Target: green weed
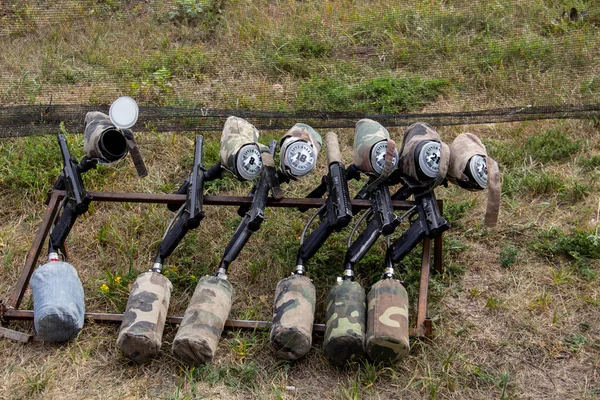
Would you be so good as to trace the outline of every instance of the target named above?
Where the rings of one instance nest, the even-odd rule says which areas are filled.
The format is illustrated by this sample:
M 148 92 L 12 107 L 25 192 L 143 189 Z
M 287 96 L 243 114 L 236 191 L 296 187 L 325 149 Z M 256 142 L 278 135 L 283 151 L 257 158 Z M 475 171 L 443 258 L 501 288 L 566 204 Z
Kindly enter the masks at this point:
M 577 180 L 573 179 L 569 185 L 560 193 L 558 197 L 559 201 L 564 202 L 575 203 L 580 201 L 586 198 L 593 189 L 593 185 L 583 184 Z
M 447 234 L 442 236 L 442 244 L 444 252 L 444 257 L 454 256 L 468 249 L 468 245 L 455 237 Z
M 105 274 L 105 279 L 96 283 L 98 291 L 103 298 L 112 305 L 113 311 L 123 313 L 129 296 L 129 284 L 133 282 L 137 277 L 137 273 L 134 269 L 126 273 L 112 272 L 106 269 Z
M 488 370 L 481 364 L 477 364 L 472 368 L 470 370 L 470 374 L 476 381 L 481 383 L 485 385 L 492 385 L 496 387 L 501 390 L 500 399 L 507 399 L 511 398 L 508 393 L 510 387 L 510 383 L 511 377 L 510 373 L 501 373 L 497 375 L 494 374 Z
M 593 280 L 597 278 L 597 261 L 600 257 L 600 241 L 595 233 L 578 230 L 574 230 L 569 234 L 565 234 L 555 229 L 550 230 L 550 231 L 538 234 L 536 238 L 530 242 L 529 247 L 538 254 L 543 257 L 560 257 L 571 263 L 580 276 L 587 280 Z
M 519 252 L 518 249 L 512 246 L 506 246 L 500 250 L 499 255 L 499 259 L 501 267 L 508 268 L 515 264 Z
M 509 170 L 510 170 L 523 164 L 524 160 L 526 159 L 526 155 L 523 146 L 516 145 L 513 140 L 487 140 L 483 141 L 489 154 L 501 165 Z
M 15 3 L 8 5 L 9 4 L 3 5 L 12 13 L 12 18 L 8 18 L 4 17 L 0 19 L 0 33 L 7 34 L 12 38 L 22 37 L 35 31 L 38 25 L 37 20 L 36 9 L 33 4 L 21 3 Z
M 578 334 L 577 334 L 570 336 L 566 336 L 562 341 L 564 345 L 568 346 L 569 350 L 569 351 L 576 352 L 586 345 L 587 345 L 587 339 L 584 335 Z
M 168 13 L 168 19 L 174 21 L 188 25 L 194 26 L 205 25 L 214 22 L 217 17 L 220 10 L 221 2 L 220 0 L 175 0 L 176 9 Z
M 256 341 L 253 337 L 248 338 L 243 336 L 236 332 L 233 334 L 233 338 L 228 339 L 227 343 L 232 352 L 234 352 L 238 357 L 242 361 L 250 355 Z
M 143 101 L 150 102 L 160 105 L 166 105 L 173 92 L 172 78 L 171 71 L 165 67 L 161 67 L 152 73 L 147 79 L 140 82 L 133 82 L 130 84 L 131 90 L 131 95 Z
M 567 185 L 561 177 L 543 170 L 534 170 L 534 166 L 527 169 L 519 168 L 506 171 L 503 176 L 504 179 L 502 189 L 503 195 L 513 198 L 519 195 L 527 195 L 531 197 L 550 196 L 552 195 L 567 196 L 568 190 Z
M 222 383 L 227 386 L 239 390 L 250 391 L 256 388 L 258 383 L 257 379 L 259 375 L 257 363 L 254 361 L 237 365 L 232 365 L 228 364 L 224 365 L 207 364 L 202 366 L 190 368 L 189 373 L 192 382 L 202 381 L 213 385 L 218 383 Z
M 463 275 L 467 268 L 463 265 L 455 262 L 450 262 L 444 269 L 444 283 L 448 283 L 452 280 L 447 278 L 459 278 Z M 454 287 L 460 292 L 463 288 L 459 285 Z
M 377 381 L 378 377 L 381 377 L 382 373 L 382 366 L 365 361 L 361 363 L 359 370 L 359 375 L 361 378 L 361 385 L 366 389 L 373 389 Z
M 10 191 L 20 196 L 31 197 L 39 202 L 44 198 L 46 193 L 52 186 L 61 172 L 61 157 L 56 138 L 51 136 L 31 137 L 15 140 L 3 140 L 0 144 L 0 188 Z
M 254 320 L 259 319 L 261 318 L 261 314 L 259 311 L 258 307 L 254 305 L 249 305 L 251 306 L 247 306 L 241 310 L 236 314 L 236 318 L 243 320 Z
M 26 373 L 24 381 L 26 389 L 29 395 L 40 395 L 45 391 L 48 386 L 49 381 L 53 375 L 47 373 L 43 368 L 40 372 L 32 374 Z
M 584 79 L 583 78 L 580 88 L 580 93 L 584 95 L 596 95 L 600 94 L 600 77 L 596 76 L 593 77 Z
M 468 332 L 471 328 L 475 327 L 475 325 L 471 323 L 467 323 L 458 327 L 454 332 L 454 335 L 457 337 L 463 335 L 463 334 Z
M 444 216 L 453 227 L 457 223 L 459 223 L 461 218 L 466 215 L 468 211 L 474 207 L 475 203 L 475 199 L 471 199 L 456 203 L 450 200 L 444 202 L 444 210 L 443 212 Z
M 551 129 L 541 134 L 528 137 L 525 147 L 526 153 L 534 159 L 543 163 L 551 161 L 560 161 L 569 157 L 581 148 L 580 142 L 571 140 L 563 131 L 556 129 Z
M 358 378 L 350 379 L 347 385 L 342 388 L 342 394 L 343 398 L 350 400 L 359 400 L 362 398 L 361 393 L 361 386 Z
M 175 287 L 180 289 L 193 291 L 197 284 L 199 280 L 198 276 L 192 273 L 180 272 L 179 268 L 175 265 L 168 267 L 164 271 L 165 277 L 166 275 Z M 204 274 L 198 275 L 203 276 Z
M 479 67 L 482 71 L 491 72 L 498 68 L 502 68 L 528 69 L 534 68 L 541 71 L 545 71 L 552 67 L 556 61 L 556 55 L 553 50 L 552 42 L 542 37 L 525 37 L 521 36 L 512 38 L 507 42 L 491 39 L 485 45 L 485 51 L 479 56 Z
M 300 109 L 330 111 L 350 111 L 366 113 L 397 113 L 417 109 L 438 98 L 444 89 L 448 87 L 448 82 L 440 79 L 425 79 L 420 77 L 404 78 L 377 78 L 358 83 L 353 85 L 336 78 L 320 78 L 314 77 L 310 80 L 304 81 L 300 85 L 296 107 Z
M 597 169 L 600 165 L 600 155 L 593 155 L 595 156 L 587 157 L 583 157 L 579 159 L 579 165 L 586 171 L 591 171 Z
M 583 294 L 583 296 L 581 298 L 582 301 L 594 307 L 600 308 L 600 298 L 595 298 L 588 294 Z
M 566 187 L 564 181 L 559 176 L 543 171 L 536 173 L 530 173 L 524 176 L 522 180 L 522 191 L 528 192 L 532 197 L 555 194 L 559 193 L 565 190 Z
M 530 310 L 545 311 L 549 309 L 552 302 L 552 294 L 548 292 L 543 288 L 542 292 L 531 302 L 528 307 Z
M 552 269 L 552 280 L 553 284 L 557 286 L 560 285 L 567 283 L 571 280 L 571 273 L 569 269 L 567 268 L 562 264 L 561 264 L 559 269 Z
M 503 308 L 505 302 L 497 297 L 491 296 L 487 298 L 486 304 L 486 308 L 490 309 L 491 310 L 495 310 L 501 308 Z
M 2 259 L 2 264 L 3 268 L 5 271 L 9 269 L 12 263 L 14 254 L 13 250 L 12 250 L 8 248 L 2 247 L 0 251 L 0 256 Z
M 322 70 L 324 66 L 318 60 L 329 58 L 333 46 L 327 39 L 309 34 L 304 35 L 284 40 L 280 39 L 270 45 L 265 45 L 266 49 L 260 53 L 261 61 L 267 71 L 277 75 L 282 73 L 286 73 L 298 78 L 308 78 L 312 74 Z
M 583 257 L 590 259 L 600 259 L 600 244 L 598 239 L 593 232 L 578 230 L 574 230 L 569 234 L 565 234 L 555 229 L 548 230 L 550 231 L 540 233 L 529 245 L 532 249 L 542 256 L 569 256 L 571 260 Z
M 27 104 L 32 104 L 36 103 L 36 97 L 40 94 L 42 86 L 38 78 L 27 71 L 25 71 L 20 75 L 19 79 L 8 82 L 8 85 L 4 86 L 0 94 L 1 103 L 9 104 L 15 100 L 13 99 L 21 98 L 26 99 Z
M 132 71 L 143 75 L 153 74 L 162 69 L 168 71 L 169 78 L 174 77 L 184 79 L 201 79 L 205 73 L 211 71 L 211 65 L 209 56 L 199 47 L 187 46 L 180 46 L 156 52 L 144 58 L 139 66 L 139 70 L 135 68 L 131 68 Z M 127 74 L 126 78 L 135 78 L 136 75 L 130 76 Z M 127 70 L 126 64 L 120 68 Z M 129 61 L 124 61 L 121 63 L 129 63 Z

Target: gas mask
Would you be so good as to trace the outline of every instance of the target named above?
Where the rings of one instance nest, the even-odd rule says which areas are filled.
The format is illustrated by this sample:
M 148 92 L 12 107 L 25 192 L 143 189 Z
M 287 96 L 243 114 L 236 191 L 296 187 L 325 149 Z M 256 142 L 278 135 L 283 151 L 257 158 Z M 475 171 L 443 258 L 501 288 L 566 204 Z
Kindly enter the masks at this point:
M 368 119 L 362 119 L 356 124 L 353 148 L 353 164 L 363 172 L 373 176 L 388 176 L 398 166 L 398 153 L 396 143 L 391 139 L 388 131 L 382 125 L 375 121 Z
M 293 180 L 297 179 L 309 173 L 316 166 L 318 153 L 322 146 L 322 138 L 313 128 L 308 125 L 301 123 L 297 123 L 281 138 L 280 145 L 280 171 Z
M 99 112 L 88 112 L 85 117 L 84 142 L 84 151 L 87 159 L 94 159 L 103 164 L 112 164 L 126 157 L 130 153 L 139 176 L 142 177 L 147 175 L 147 171 L 137 144 L 130 128 L 136 123 L 139 111 L 136 103 L 131 97 L 120 97 L 110 106 L 109 115 Z
M 420 188 L 424 190 L 432 189 L 442 183 L 446 177 L 449 161 L 449 149 L 447 145 L 441 141 L 439 134 L 429 125 L 425 123 L 419 122 L 409 126 L 405 133 L 403 140 L 402 148 L 400 152 L 400 168 L 407 184 L 414 188 Z
M 241 118 L 231 116 L 227 120 L 224 126 L 221 138 L 220 147 L 220 155 L 222 166 L 231 172 L 240 180 L 252 180 L 260 176 L 263 166 L 263 154 L 269 151 L 267 147 L 258 143 L 259 133 L 257 129 L 247 121 Z
M 485 219 L 486 225 L 491 226 L 495 225 L 497 221 L 499 210 L 501 187 L 499 168 L 495 160 L 491 159 L 488 155 L 485 147 L 476 135 L 469 133 L 462 133 L 455 139 L 450 148 L 450 165 L 448 171 L 448 180 L 453 183 L 465 189 L 474 191 L 488 189 L 488 200 Z

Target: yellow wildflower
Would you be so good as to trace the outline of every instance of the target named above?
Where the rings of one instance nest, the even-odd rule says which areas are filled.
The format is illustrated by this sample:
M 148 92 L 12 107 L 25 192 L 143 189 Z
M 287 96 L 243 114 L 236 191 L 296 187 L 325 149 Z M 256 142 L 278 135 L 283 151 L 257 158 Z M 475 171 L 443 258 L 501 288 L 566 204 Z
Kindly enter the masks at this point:
M 195 279 L 196 279 L 195 275 L 190 275 L 190 279 L 194 280 Z
M 109 290 L 109 286 L 104 283 L 103 283 L 100 288 L 100 290 L 104 293 L 108 292 Z
M 118 276 L 114 278 L 114 282 L 118 284 L 121 283 L 122 279 L 121 276 Z

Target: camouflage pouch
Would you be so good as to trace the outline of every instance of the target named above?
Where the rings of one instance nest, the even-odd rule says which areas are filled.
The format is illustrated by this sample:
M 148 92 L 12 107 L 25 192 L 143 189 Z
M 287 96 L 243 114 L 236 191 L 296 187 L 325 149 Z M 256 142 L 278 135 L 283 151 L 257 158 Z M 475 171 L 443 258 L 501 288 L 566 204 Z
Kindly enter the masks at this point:
M 352 359 L 363 355 L 365 350 L 364 344 L 365 340 L 366 309 L 365 292 L 359 283 L 348 280 L 342 280 L 334 285 L 329 292 L 327 301 L 326 318 L 326 329 L 323 344 L 324 354 L 333 364 L 342 365 Z
M 424 189 L 431 189 L 441 184 L 446 177 L 448 169 L 450 153 L 449 147 L 442 141 L 436 130 L 426 123 L 418 122 L 408 127 L 404 134 L 400 157 L 399 167 L 403 175 L 409 178 L 406 182 L 413 187 L 420 187 Z
M 117 345 L 125 356 L 139 363 L 143 362 L 155 356 L 159 353 L 162 342 L 162 337 L 168 310 L 172 288 L 171 282 L 164 276 L 155 272 L 146 272 L 138 276 L 131 289 L 117 341 Z
M 84 142 L 84 151 L 87 157 L 97 159 L 102 163 L 113 163 L 122 159 L 128 154 L 128 149 L 125 137 L 112 123 L 108 115 L 100 112 L 88 112 L 85 117 Z
M 354 141 L 353 146 L 353 164 L 362 171 L 368 174 L 379 175 L 385 178 L 397 167 L 398 156 L 396 144 L 391 138 L 387 129 L 377 122 L 369 119 L 361 119 L 356 124 Z
M 409 352 L 408 298 L 406 290 L 398 280 L 392 279 L 384 279 L 374 284 L 368 294 L 368 304 L 366 350 L 369 357 L 373 361 L 390 363 L 404 358 Z
M 499 211 L 501 191 L 501 181 L 499 167 L 495 160 L 489 157 L 486 149 L 482 142 L 476 135 L 469 133 L 462 133 L 455 139 L 450 148 L 450 164 L 448 172 L 448 180 L 453 183 L 468 190 L 482 190 L 488 187 L 488 198 L 485 217 L 485 224 L 488 226 L 494 226 L 497 222 Z
M 281 153 L 280 162 L 280 170 L 285 172 L 286 175 L 292 179 L 296 179 L 309 173 L 316 166 L 318 154 L 322 146 L 322 138 L 311 126 L 301 123 L 297 123 L 283 136 L 280 142 Z
M 272 347 L 279 358 L 294 360 L 303 356 L 310 350 L 312 343 L 312 334 L 316 296 L 315 286 L 308 277 L 300 275 L 293 275 L 280 281 L 277 286 L 275 294 L 273 320 L 270 335 L 270 339 Z
M 223 129 L 220 144 L 220 157 L 222 166 L 234 174 L 238 179 L 245 180 L 251 180 L 257 178 L 260 174 L 264 162 L 265 165 L 274 166 L 274 163 L 267 147 L 258 143 L 259 132 L 254 126 L 244 119 L 232 116 L 227 119 Z M 266 154 L 270 157 L 265 158 Z
M 213 276 L 204 276 L 199 282 L 184 315 L 182 322 L 173 342 L 172 349 L 173 353 L 185 363 L 189 365 L 200 365 L 211 361 L 216 351 L 220 337 L 232 306 L 234 290 L 229 281 Z

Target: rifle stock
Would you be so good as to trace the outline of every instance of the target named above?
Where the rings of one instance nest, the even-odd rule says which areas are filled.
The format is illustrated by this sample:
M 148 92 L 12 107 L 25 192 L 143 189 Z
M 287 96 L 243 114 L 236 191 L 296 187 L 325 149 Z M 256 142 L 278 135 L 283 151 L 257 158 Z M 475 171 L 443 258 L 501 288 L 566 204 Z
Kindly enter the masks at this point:
M 326 204 L 328 218 L 336 231 L 339 231 L 348 225 L 353 216 L 348 186 L 346 176 L 346 172 L 343 165 L 339 162 L 334 162 L 329 165 L 329 172 L 327 178 L 327 186 L 328 196 Z
M 394 263 L 398 263 L 422 240 L 426 237 L 432 239 L 450 228 L 450 225 L 446 219 L 441 216 L 434 193 L 431 191 L 424 194 L 415 196 L 416 208 L 419 217 L 413 222 L 408 230 L 387 249 L 387 257 Z
M 238 208 L 238 214 L 242 211 L 246 211 L 242 220 L 238 226 L 234 235 L 226 247 L 223 257 L 219 265 L 217 276 L 225 276 L 230 263 L 235 260 L 253 233 L 259 230 L 261 225 L 265 218 L 265 211 L 269 190 L 278 189 L 279 185 L 277 178 L 277 173 L 274 167 L 264 165 L 258 182 L 253 188 L 251 194 L 253 199 L 249 210 L 245 207 Z M 274 152 L 274 146 L 270 146 L 270 151 Z M 276 141 L 272 141 L 271 144 L 276 146 Z
M 347 250 L 345 262 L 347 268 L 352 266 L 360 261 L 381 235 L 388 235 L 394 232 L 400 221 L 398 217 L 394 214 L 390 196 L 388 185 L 380 185 L 375 188 L 371 195 L 372 199 L 372 216 L 365 229 Z
M 209 182 L 221 178 L 223 170 L 221 167 L 221 162 L 219 161 L 203 172 L 203 178 L 204 182 Z M 190 181 L 190 176 L 188 176 L 183 183 L 175 193 L 180 195 L 187 194 L 188 192 Z M 173 212 L 177 212 L 181 205 L 173 203 L 170 203 L 166 205 L 168 209 Z
M 72 158 L 68 147 L 64 135 L 58 135 L 58 140 L 59 146 L 63 160 L 63 170 L 54 187 L 61 187 L 66 189 L 68 197 L 59 220 L 54 227 L 50 235 L 49 244 L 49 252 L 53 253 L 60 249 L 64 250 L 64 243 L 78 216 L 86 212 L 92 199 L 86 192 L 83 185 L 80 172 L 81 170 L 86 171 L 96 166 L 95 162 L 84 159 L 80 165 L 76 160 Z
M 167 231 L 160 245 L 153 269 L 160 270 L 160 266 L 168 256 L 170 256 L 189 230 L 197 228 L 200 222 L 205 216 L 203 209 L 203 195 L 205 176 L 205 171 L 203 163 L 203 136 L 197 135 L 195 142 L 195 148 L 193 165 L 191 174 L 178 192 L 182 191 L 187 194 L 186 202 L 179 215 L 175 217 L 176 221 Z M 185 187 L 185 192 L 181 189 Z
M 320 184 L 307 195 L 306 198 L 322 198 L 327 192 L 328 179 L 327 176 L 323 176 Z M 360 180 L 360 172 L 357 167 L 351 164 L 351 165 L 344 169 L 344 178 L 348 181 L 353 180 Z M 303 208 L 299 207 L 298 209 L 300 212 L 304 212 L 308 210 L 308 208 Z
M 203 199 L 204 177 L 205 170 L 203 162 L 203 137 L 199 134 L 196 138 L 195 146 L 194 163 L 190 177 L 190 186 L 188 191 L 187 206 L 189 210 L 189 217 L 187 225 L 192 229 L 197 227 L 206 214 L 203 211 Z
M 58 140 L 64 164 L 63 173 L 65 187 L 67 190 L 70 200 L 74 201 L 74 209 L 78 216 L 86 212 L 92 199 L 85 192 L 79 171 L 77 162 L 71 156 L 64 135 L 58 135 Z
M 327 153 L 329 163 L 328 170 L 328 175 L 322 179 L 325 183 L 325 187 L 328 194 L 324 211 L 326 212 L 325 218 L 321 224 L 317 227 L 301 245 L 297 259 L 297 265 L 301 266 L 316 253 L 330 235 L 334 232 L 338 232 L 348 225 L 353 216 L 351 206 L 351 202 L 347 182 L 346 171 L 340 160 L 339 147 L 337 136 L 333 132 L 326 135 Z

